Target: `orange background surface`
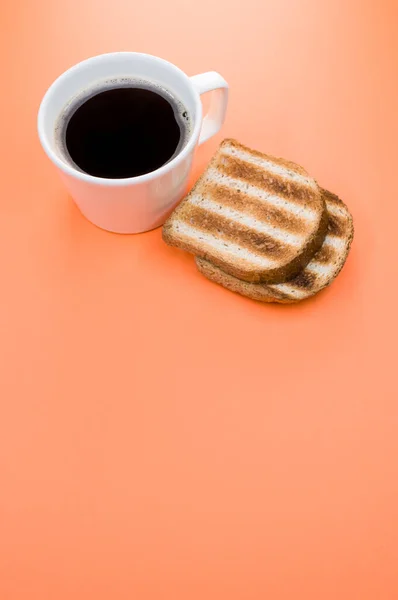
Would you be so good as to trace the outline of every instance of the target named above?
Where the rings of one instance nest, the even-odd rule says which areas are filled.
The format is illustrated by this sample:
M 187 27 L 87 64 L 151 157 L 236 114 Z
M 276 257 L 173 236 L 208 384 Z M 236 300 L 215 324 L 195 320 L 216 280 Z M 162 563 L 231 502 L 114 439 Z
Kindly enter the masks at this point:
M 3 4 L 1 26 L 1 65 L 0 332 L 0 600 L 85 600 L 89 599 L 252 600 L 392 600 L 398 598 L 398 546 L 397 231 L 398 47 L 398 3 L 367 0 L 236 0 L 168 1 L 19 0 Z M 230 82 L 230 108 L 223 132 L 253 147 L 297 161 L 347 202 L 354 216 L 357 233 L 347 265 L 334 285 L 315 299 L 295 308 L 261 305 L 229 293 L 198 275 L 191 256 L 163 245 L 160 230 L 137 236 L 118 236 L 98 230 L 80 215 L 41 149 L 36 135 L 36 113 L 45 88 L 65 69 L 90 55 L 117 50 L 145 51 L 173 61 L 190 74 L 216 69 Z M 222 135 L 198 152 L 193 179 L 202 171 Z

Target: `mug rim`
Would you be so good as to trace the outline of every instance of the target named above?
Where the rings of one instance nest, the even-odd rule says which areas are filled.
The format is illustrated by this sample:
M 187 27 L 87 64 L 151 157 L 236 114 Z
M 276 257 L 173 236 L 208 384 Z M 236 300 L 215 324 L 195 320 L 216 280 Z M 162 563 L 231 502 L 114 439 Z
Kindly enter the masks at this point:
M 195 148 L 202 123 L 202 106 L 199 94 L 193 85 L 189 76 L 181 69 L 172 63 L 154 55 L 138 52 L 125 52 L 121 51 L 96 55 L 79 62 L 68 69 L 55 79 L 46 92 L 40 104 L 37 120 L 38 135 L 43 148 L 50 160 L 62 171 L 66 174 L 87 183 L 108 186 L 126 186 L 137 183 L 144 183 L 163 175 L 172 170 L 175 165 L 186 157 Z M 51 99 L 51 94 L 58 85 L 72 73 L 88 63 L 98 61 L 106 57 L 123 56 L 142 56 L 163 64 L 178 73 L 194 91 L 197 117 L 195 121 L 192 133 L 187 143 L 177 156 L 164 165 L 155 170 L 145 174 L 133 177 L 112 179 L 94 176 L 78 170 L 63 161 L 52 149 L 45 131 L 46 112 Z

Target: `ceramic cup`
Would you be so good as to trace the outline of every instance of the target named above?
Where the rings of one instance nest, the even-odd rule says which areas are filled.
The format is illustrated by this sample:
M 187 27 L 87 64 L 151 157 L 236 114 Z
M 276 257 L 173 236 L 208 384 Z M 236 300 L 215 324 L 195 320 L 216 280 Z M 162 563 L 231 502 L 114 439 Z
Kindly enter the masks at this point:
M 219 131 L 225 117 L 228 99 L 228 85 L 221 75 L 215 72 L 209 72 L 190 77 L 172 63 L 154 56 L 132 52 L 118 52 L 98 56 L 85 60 L 66 71 L 50 86 L 41 103 L 38 115 L 38 132 L 41 143 L 46 153 L 57 168 L 71 196 L 85 217 L 100 228 L 119 233 L 137 233 L 147 231 L 162 225 L 172 210 L 186 192 L 195 149 Z M 100 81 L 124 76 L 146 79 L 165 87 L 183 103 L 189 112 L 192 123 L 191 135 L 184 147 L 172 160 L 153 172 L 127 179 L 109 179 L 92 176 L 77 169 L 67 162 L 57 148 L 55 133 L 57 121 L 65 106 L 85 89 L 89 89 Z M 202 112 L 201 94 L 213 91 L 208 113 L 203 117 Z

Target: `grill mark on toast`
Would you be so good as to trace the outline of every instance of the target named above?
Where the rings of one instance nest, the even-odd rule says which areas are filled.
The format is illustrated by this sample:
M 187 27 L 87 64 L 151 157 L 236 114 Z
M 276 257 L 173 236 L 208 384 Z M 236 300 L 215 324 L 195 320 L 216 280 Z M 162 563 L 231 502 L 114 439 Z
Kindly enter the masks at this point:
M 287 210 L 276 207 L 269 203 L 262 202 L 246 193 L 232 189 L 225 185 L 221 185 L 216 183 L 208 183 L 206 190 L 205 195 L 221 205 L 243 212 L 261 221 L 262 221 L 291 233 L 302 234 L 304 235 L 308 229 L 307 222 L 294 215 Z
M 316 254 L 314 258 L 316 258 L 317 261 L 322 264 L 327 264 L 333 261 L 336 255 L 336 251 L 332 246 L 324 244 L 321 248 Z
M 221 152 L 233 155 L 235 154 L 246 155 L 248 160 L 253 160 L 260 164 L 266 163 L 270 163 L 279 169 L 283 169 L 285 177 L 290 177 L 294 179 L 300 178 L 310 185 L 316 185 L 314 181 L 309 176 L 305 169 L 296 163 L 280 158 L 268 155 L 252 149 L 245 146 L 236 140 L 232 139 L 225 139 L 221 145 Z
M 181 220 L 189 224 L 199 231 L 208 232 L 219 238 L 221 243 L 227 243 L 232 242 L 237 245 L 248 250 L 254 251 L 260 256 L 271 257 L 273 260 L 282 259 L 293 252 L 290 247 L 274 238 L 263 233 L 259 233 L 241 224 L 221 215 L 216 215 L 199 206 L 191 205 L 189 209 Z
M 215 167 L 221 172 L 233 178 L 245 181 L 250 181 L 250 183 L 272 194 L 280 196 L 294 203 L 307 206 L 307 208 L 318 209 L 322 207 L 322 200 L 319 190 L 314 189 L 291 180 L 287 180 L 279 176 L 264 169 L 234 157 L 228 156 L 224 154 L 219 156 L 216 162 Z
M 209 198 L 207 194 L 203 196 L 200 194 L 192 194 L 189 206 L 198 206 L 203 209 L 214 215 L 223 217 L 228 219 L 238 226 L 242 226 L 259 234 L 268 236 L 286 245 L 297 246 L 301 247 L 303 240 L 303 235 L 294 234 L 274 226 L 266 221 L 257 220 L 246 213 L 224 205 Z
M 316 275 L 305 268 L 302 272 L 289 282 L 290 284 L 302 289 L 310 290 L 313 286 L 316 281 Z
M 214 167 L 209 167 L 203 176 L 199 185 L 197 186 L 196 191 L 206 193 L 207 185 L 218 183 L 241 193 L 249 194 L 252 198 L 256 198 L 260 202 L 280 208 L 304 220 L 310 221 L 310 226 L 312 230 L 318 227 L 320 219 L 316 219 L 317 215 L 312 209 L 303 205 L 286 199 L 280 196 L 271 193 L 257 186 L 239 179 L 233 178 L 220 172 Z
M 232 241 L 221 240 L 218 235 L 211 234 L 196 228 L 191 224 L 182 221 L 176 224 L 171 224 L 172 234 L 177 235 L 184 248 L 192 252 L 197 252 L 200 256 L 209 260 L 214 259 L 214 252 L 224 260 L 227 255 L 231 256 L 235 258 L 240 253 L 240 261 L 247 263 L 250 268 L 256 267 L 265 268 L 263 267 L 272 268 L 278 263 L 276 259 L 258 254 L 239 245 Z M 199 239 L 201 243 L 201 248 L 200 253 L 197 249 L 195 241 Z
M 329 214 L 328 229 L 328 233 L 337 237 L 343 237 L 347 227 L 346 220 L 330 213 Z

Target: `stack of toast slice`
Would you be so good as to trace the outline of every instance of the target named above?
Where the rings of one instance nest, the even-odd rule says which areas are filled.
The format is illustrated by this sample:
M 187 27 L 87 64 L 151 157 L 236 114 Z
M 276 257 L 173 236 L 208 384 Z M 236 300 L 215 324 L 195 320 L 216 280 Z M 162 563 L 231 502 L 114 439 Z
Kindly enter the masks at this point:
M 344 265 L 353 236 L 353 220 L 345 204 L 333 194 L 320 188 L 301 166 L 251 150 L 234 140 L 224 140 L 206 170 L 191 191 L 170 216 L 163 229 L 163 238 L 168 244 L 187 250 L 195 255 L 198 268 L 207 278 L 247 297 L 266 302 L 292 303 L 310 297 L 331 283 Z

